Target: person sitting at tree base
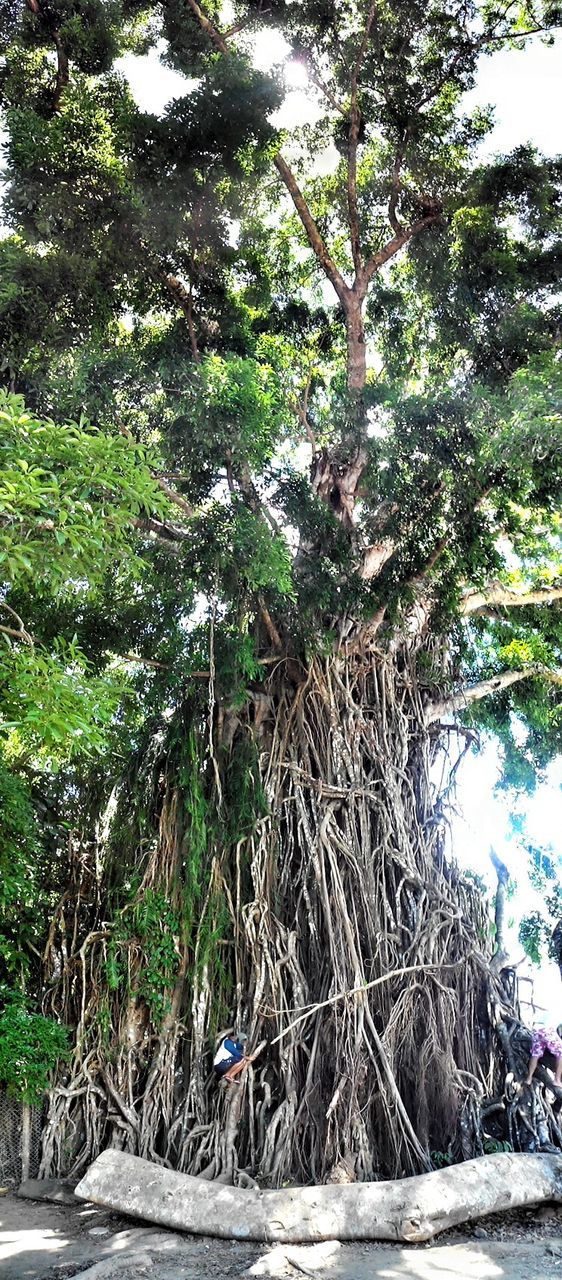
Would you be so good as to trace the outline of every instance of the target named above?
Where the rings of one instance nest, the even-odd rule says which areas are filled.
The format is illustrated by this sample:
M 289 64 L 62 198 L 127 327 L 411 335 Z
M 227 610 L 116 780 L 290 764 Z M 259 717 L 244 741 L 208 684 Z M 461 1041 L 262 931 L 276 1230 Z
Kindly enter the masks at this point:
M 234 1082 L 236 1077 L 256 1058 L 261 1051 L 265 1042 L 261 1043 L 253 1053 L 248 1056 L 245 1052 L 244 1045 L 240 1039 L 227 1037 L 221 1041 L 215 1054 L 213 1065 L 216 1075 L 230 1083 Z
M 556 1060 L 556 1066 L 554 1081 L 557 1086 L 562 1085 L 562 1040 L 556 1029 L 548 1027 L 534 1027 L 532 1033 L 531 1056 L 525 1085 L 531 1085 L 537 1065 L 546 1052 L 550 1052 Z

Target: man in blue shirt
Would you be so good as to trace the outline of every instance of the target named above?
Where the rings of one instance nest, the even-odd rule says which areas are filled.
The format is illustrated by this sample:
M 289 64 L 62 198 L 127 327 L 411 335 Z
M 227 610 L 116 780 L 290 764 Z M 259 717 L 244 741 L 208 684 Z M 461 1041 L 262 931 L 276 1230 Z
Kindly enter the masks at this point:
M 258 1056 L 265 1044 L 265 1041 L 260 1044 L 253 1054 L 246 1055 L 243 1043 L 237 1038 L 226 1037 L 221 1042 L 214 1056 L 213 1065 L 216 1075 L 230 1083 Z

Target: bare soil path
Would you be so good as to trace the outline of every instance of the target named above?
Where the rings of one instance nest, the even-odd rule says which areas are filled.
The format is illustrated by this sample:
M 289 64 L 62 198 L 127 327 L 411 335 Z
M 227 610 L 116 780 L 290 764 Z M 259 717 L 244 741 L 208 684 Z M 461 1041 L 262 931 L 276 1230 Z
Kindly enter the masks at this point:
M 10 1193 L 0 1195 L 0 1275 L 3 1280 L 65 1280 L 83 1275 L 86 1280 L 175 1280 L 238 1280 L 243 1276 L 283 1280 L 302 1280 L 303 1275 L 325 1280 L 547 1280 L 562 1279 L 562 1210 L 550 1207 L 491 1218 L 471 1229 L 446 1233 L 437 1245 L 411 1246 L 368 1244 L 344 1245 L 335 1241 L 315 1246 L 264 1246 L 182 1235 L 145 1227 L 89 1204 L 63 1205 L 25 1200 Z

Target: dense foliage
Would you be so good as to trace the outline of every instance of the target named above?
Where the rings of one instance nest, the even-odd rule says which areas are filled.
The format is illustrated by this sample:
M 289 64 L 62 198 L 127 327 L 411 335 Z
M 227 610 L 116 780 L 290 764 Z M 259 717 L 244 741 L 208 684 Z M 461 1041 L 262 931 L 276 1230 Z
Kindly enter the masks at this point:
M 6 1088 L 9 1096 L 32 1105 L 41 1102 L 58 1064 L 68 1053 L 68 1036 L 65 1029 L 52 1020 L 28 1010 L 22 1000 L 11 998 L 0 1015 L 0 1084 Z

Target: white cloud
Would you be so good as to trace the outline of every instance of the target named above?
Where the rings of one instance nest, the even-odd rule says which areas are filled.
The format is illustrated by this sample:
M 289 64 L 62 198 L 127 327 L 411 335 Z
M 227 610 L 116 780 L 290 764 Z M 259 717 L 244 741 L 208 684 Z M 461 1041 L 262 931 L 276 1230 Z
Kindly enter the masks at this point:
M 127 54 L 116 62 L 115 66 L 126 78 L 137 105 L 144 111 L 161 116 L 171 101 L 186 94 L 196 82 L 163 65 L 158 57 L 158 49 L 145 56 Z
M 559 154 L 561 147 L 560 121 L 562 114 L 562 37 L 557 37 L 552 47 L 545 46 L 539 39 L 533 39 L 522 49 L 503 49 L 481 61 L 475 87 L 464 99 L 465 110 L 490 104 L 495 106 L 495 126 L 493 132 L 482 145 L 482 154 L 490 155 L 499 152 L 507 152 L 523 143 L 530 142 L 546 155 Z

